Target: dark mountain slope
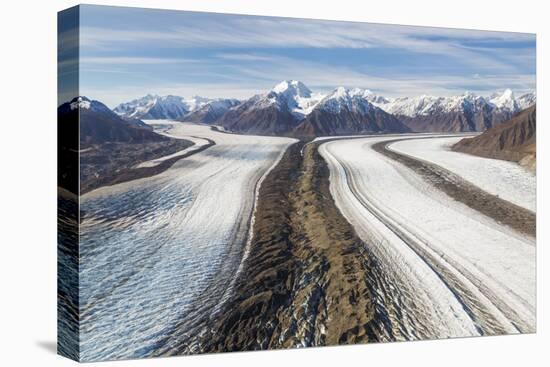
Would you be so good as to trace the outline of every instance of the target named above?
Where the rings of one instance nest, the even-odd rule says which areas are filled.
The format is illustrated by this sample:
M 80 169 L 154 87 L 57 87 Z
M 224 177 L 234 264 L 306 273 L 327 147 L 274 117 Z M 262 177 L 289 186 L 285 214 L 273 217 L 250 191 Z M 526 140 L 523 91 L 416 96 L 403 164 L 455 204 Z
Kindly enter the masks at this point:
M 296 121 L 294 116 L 286 109 L 282 109 L 274 104 L 269 104 L 258 106 L 261 96 L 257 96 L 250 99 L 236 108 L 230 110 L 221 117 L 216 123 L 231 131 L 250 134 L 267 135 L 287 135 L 296 125 Z
M 58 113 L 59 123 L 61 124 L 79 121 L 80 129 L 80 145 L 81 149 L 88 147 L 95 144 L 102 144 L 108 142 L 114 142 L 137 143 L 166 141 L 168 138 L 153 132 L 141 120 L 135 120 L 129 121 L 120 117 L 99 101 L 92 101 L 84 97 L 79 97 L 58 107 Z
M 476 137 L 463 139 L 453 146 L 453 150 L 481 156 L 519 162 L 534 169 L 536 156 L 536 104 L 520 112 L 509 120 L 486 131 L 482 134 Z
M 399 133 L 411 131 L 407 127 L 396 118 L 380 109 L 370 111 L 366 114 L 361 114 L 350 111 L 342 111 L 337 114 L 320 110 L 314 110 L 294 131 L 294 135 L 299 136 L 325 136 L 370 133 Z
M 74 145 L 61 153 L 65 155 L 77 154 L 80 165 L 80 171 L 67 164 L 62 169 L 67 170 L 72 169 L 80 178 L 80 193 L 84 193 L 99 187 L 155 174 L 167 169 L 169 165 L 162 166 L 162 170 L 158 167 L 142 168 L 134 168 L 138 163 L 162 157 L 190 147 L 193 143 L 187 140 L 170 138 L 151 131 L 149 127 L 141 127 L 142 122 L 138 120 L 128 121 L 120 117 L 99 101 L 92 101 L 84 97 L 78 97 L 69 102 L 65 103 L 58 108 L 58 122 L 60 131 L 70 131 L 75 137 L 75 144 L 80 139 L 80 147 Z

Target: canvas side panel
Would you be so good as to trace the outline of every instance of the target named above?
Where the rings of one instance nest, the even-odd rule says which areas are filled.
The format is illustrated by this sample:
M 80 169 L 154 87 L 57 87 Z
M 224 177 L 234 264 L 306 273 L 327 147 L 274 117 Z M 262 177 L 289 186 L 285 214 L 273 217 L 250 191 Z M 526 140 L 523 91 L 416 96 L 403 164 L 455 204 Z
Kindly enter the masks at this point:
M 72 104 L 79 94 L 79 7 L 74 7 L 58 13 L 58 124 L 57 128 L 58 146 L 58 237 L 57 264 L 58 273 L 57 336 L 57 346 L 58 354 L 79 361 L 79 151 L 79 114 L 78 105 Z

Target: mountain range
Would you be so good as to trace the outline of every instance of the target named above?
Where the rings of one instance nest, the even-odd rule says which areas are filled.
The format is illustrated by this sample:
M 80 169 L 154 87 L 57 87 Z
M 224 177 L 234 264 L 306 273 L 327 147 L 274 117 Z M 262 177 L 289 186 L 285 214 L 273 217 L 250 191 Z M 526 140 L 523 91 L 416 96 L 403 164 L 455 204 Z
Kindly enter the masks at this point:
M 190 99 L 174 96 L 149 95 L 117 106 L 114 110 L 123 119 L 169 119 L 219 125 L 230 131 L 241 133 L 266 135 L 311 136 L 395 132 L 459 132 L 484 131 L 509 119 L 520 111 L 536 103 L 536 93 L 529 93 L 516 97 L 510 89 L 484 97 L 470 93 L 454 96 L 428 96 L 390 98 L 379 95 L 367 89 L 338 87 L 327 94 L 314 93 L 304 83 L 294 80 L 285 80 L 276 85 L 268 92 L 256 95 L 244 101 L 233 99 L 210 99 L 196 96 Z
M 125 119 L 172 119 L 177 120 L 189 115 L 193 121 L 206 123 L 213 118 L 217 119 L 230 108 L 240 103 L 235 99 L 213 99 L 197 96 L 187 99 L 173 95 L 161 96 L 149 94 L 144 97 L 120 104 L 113 109 L 114 112 Z M 196 113 L 194 116 L 190 115 Z
M 410 129 L 394 116 L 368 100 L 365 96 L 365 91 L 358 89 L 350 90 L 340 86 L 318 102 L 311 111 L 305 118 L 294 130 L 294 134 L 298 136 L 315 136 L 338 135 L 368 133 L 391 132 L 396 132 L 401 133 L 410 131 Z
M 468 93 L 457 96 L 445 97 L 425 96 L 399 98 L 378 104 L 382 108 L 397 117 L 413 131 L 418 132 L 456 132 L 483 131 L 511 118 L 516 113 L 528 107 L 537 101 L 534 93 L 525 94 L 516 99 L 511 89 L 507 89 L 503 92 L 484 97 Z

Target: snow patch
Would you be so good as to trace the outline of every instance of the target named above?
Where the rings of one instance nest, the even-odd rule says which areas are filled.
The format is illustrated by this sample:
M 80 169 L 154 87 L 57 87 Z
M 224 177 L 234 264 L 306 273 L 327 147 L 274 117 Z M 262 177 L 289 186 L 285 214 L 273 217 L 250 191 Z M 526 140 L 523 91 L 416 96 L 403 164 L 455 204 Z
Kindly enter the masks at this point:
M 71 102 L 70 106 L 71 110 L 77 109 L 80 108 L 86 109 L 90 109 L 91 103 L 91 101 L 84 97 L 78 97 L 76 101 Z

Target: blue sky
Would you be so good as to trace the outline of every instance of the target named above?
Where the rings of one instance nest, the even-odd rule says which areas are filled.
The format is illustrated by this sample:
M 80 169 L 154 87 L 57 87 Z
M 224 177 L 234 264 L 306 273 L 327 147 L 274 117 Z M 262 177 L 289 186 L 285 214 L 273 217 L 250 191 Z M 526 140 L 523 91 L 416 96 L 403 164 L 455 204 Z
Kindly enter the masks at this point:
M 283 79 L 299 79 L 314 91 L 325 92 L 339 86 L 367 88 L 386 96 L 404 96 L 424 94 L 451 95 L 470 91 L 484 95 L 510 87 L 518 94 L 535 89 L 535 34 L 481 31 L 283 18 L 96 6 L 82 6 L 80 17 L 80 82 L 81 94 L 100 100 L 111 106 L 149 93 L 193 96 L 246 98 L 269 89 Z

